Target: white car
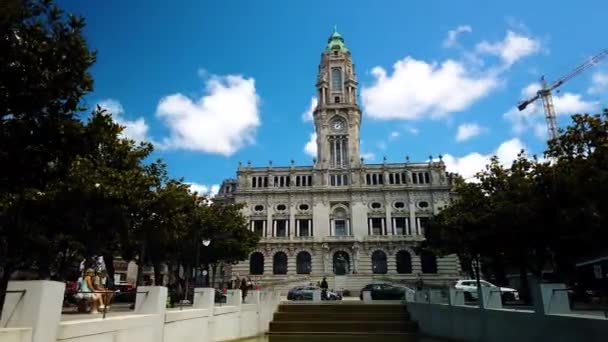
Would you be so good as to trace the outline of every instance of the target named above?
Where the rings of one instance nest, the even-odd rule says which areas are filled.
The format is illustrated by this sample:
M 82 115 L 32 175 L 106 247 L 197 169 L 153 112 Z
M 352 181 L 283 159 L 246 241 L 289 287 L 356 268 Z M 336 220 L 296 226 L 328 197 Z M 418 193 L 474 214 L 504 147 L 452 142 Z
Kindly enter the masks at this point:
M 456 289 L 464 291 L 466 300 L 478 300 L 477 284 L 477 280 L 459 280 L 455 285 Z M 500 291 L 503 302 L 508 301 L 519 300 L 519 294 L 517 290 L 511 288 L 503 287 L 499 287 L 484 280 L 480 280 L 481 286 L 486 287 L 497 289 Z

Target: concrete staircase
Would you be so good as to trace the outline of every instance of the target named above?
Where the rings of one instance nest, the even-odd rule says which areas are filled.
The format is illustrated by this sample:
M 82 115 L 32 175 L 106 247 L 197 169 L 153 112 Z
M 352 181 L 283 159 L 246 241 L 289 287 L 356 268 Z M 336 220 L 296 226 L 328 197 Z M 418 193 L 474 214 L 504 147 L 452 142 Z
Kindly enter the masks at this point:
M 417 324 L 411 320 L 405 306 L 393 303 L 379 304 L 364 304 L 360 302 L 350 302 L 345 301 L 330 303 L 305 303 L 281 304 L 270 325 L 268 336 L 270 342 L 283 342 L 350 341 L 354 342 L 363 341 L 377 341 L 390 342 L 394 341 L 407 342 L 418 341 L 417 334 Z

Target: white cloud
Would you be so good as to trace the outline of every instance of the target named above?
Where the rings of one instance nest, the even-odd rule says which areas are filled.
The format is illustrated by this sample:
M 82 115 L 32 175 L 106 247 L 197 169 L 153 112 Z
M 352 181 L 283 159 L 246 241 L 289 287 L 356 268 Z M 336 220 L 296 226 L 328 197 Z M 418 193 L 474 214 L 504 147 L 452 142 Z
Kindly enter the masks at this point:
M 542 105 L 542 99 L 536 101 L 528 105 L 523 111 L 519 111 L 517 107 L 513 107 L 502 116 L 506 119 L 511 122 L 513 131 L 517 134 L 522 134 L 528 130 L 532 130 L 536 136 L 545 140 L 547 136 L 546 132 L 547 128 L 545 121 L 545 116 Z M 600 108 L 600 103 L 596 101 L 590 101 L 584 100 L 580 94 L 566 92 L 559 94 L 553 94 L 552 97 L 555 111 L 558 116 L 563 115 L 571 115 L 576 113 L 591 112 Z M 532 83 L 525 87 L 521 92 L 521 96 L 524 100 L 535 95 L 540 88 L 539 83 Z M 541 127 L 544 127 L 545 133 L 542 133 Z
M 460 174 L 464 178 L 473 181 L 472 177 L 474 177 L 476 173 L 482 171 L 489 162 L 491 157 L 495 155 L 499 158 L 502 165 L 509 165 L 516 159 L 518 154 L 522 149 L 526 151 L 526 147 L 517 137 L 500 144 L 498 148 L 493 152 L 489 154 L 483 154 L 476 152 L 471 153 L 461 157 L 455 157 L 450 154 L 445 154 L 443 158 L 447 171 Z
M 408 127 L 407 126 L 406 131 L 409 133 L 413 135 L 417 135 L 419 134 L 419 130 L 416 128 L 412 127 Z
M 102 108 L 107 110 L 112 116 L 115 122 L 124 127 L 124 129 L 121 134 L 121 137 L 133 140 L 137 142 L 144 142 L 150 140 L 147 135 L 149 128 L 143 117 L 140 117 L 135 120 L 129 120 L 123 117 L 124 109 L 122 105 L 119 101 L 112 99 L 106 99 L 96 103 Z
M 308 142 L 305 144 L 304 151 L 307 155 L 317 158 L 317 133 L 312 133 Z
M 306 122 L 309 121 L 313 121 L 313 113 L 318 104 L 318 100 L 316 97 L 312 97 L 310 103 L 310 105 L 307 111 L 305 111 L 302 115 L 302 120 Z
M 468 140 L 482 133 L 484 129 L 482 127 L 475 123 L 465 123 L 458 126 L 456 137 L 455 139 L 460 142 Z
M 205 81 L 207 94 L 198 99 L 192 99 L 180 93 L 167 96 L 161 99 L 157 108 L 157 116 L 164 121 L 170 132 L 170 136 L 162 141 L 161 147 L 171 149 L 183 149 L 230 156 L 242 147 L 255 142 L 255 131 L 260 124 L 259 107 L 259 97 L 256 92 L 254 79 L 236 75 L 219 76 L 212 75 Z
M 394 131 L 389 134 L 389 140 L 393 140 L 397 139 L 400 135 L 400 133 L 396 131 Z
M 444 47 L 452 47 L 458 45 L 457 39 L 460 34 L 464 33 L 468 33 L 472 32 L 472 30 L 471 26 L 467 25 L 461 25 L 453 29 L 448 31 L 448 35 L 444 41 L 443 44 Z
M 360 154 L 360 157 L 364 159 L 364 161 L 371 161 L 375 160 L 375 154 L 371 152 L 364 152 Z
M 476 45 L 476 52 L 482 54 L 486 53 L 499 56 L 506 65 L 510 66 L 518 60 L 522 58 L 540 51 L 541 45 L 537 39 L 520 34 L 509 30 L 502 41 L 491 43 L 484 40 Z
M 378 65 L 371 70 L 375 82 L 369 87 L 364 87 L 361 92 L 362 99 L 367 114 L 373 118 L 380 119 L 396 119 L 413 120 L 423 118 L 430 113 L 431 117 L 437 118 L 445 116 L 450 113 L 466 109 L 476 101 L 485 96 L 499 84 L 499 80 L 496 75 L 488 74 L 484 75 L 476 74 L 468 70 L 463 63 L 452 60 L 447 60 L 440 64 L 421 61 L 408 56 L 394 64 L 392 75 L 387 75 L 387 71 Z
M 598 94 L 607 93 L 608 91 L 608 72 L 604 72 L 598 71 L 600 72 L 595 72 L 592 76 L 592 83 L 588 90 L 589 95 L 590 94 Z
M 218 193 L 220 186 L 219 184 L 214 184 L 210 186 L 198 183 L 192 182 L 188 183 L 185 183 L 190 186 L 190 190 L 194 192 L 196 192 L 200 195 L 207 195 L 212 197 L 216 195 Z
M 504 39 L 496 42 L 481 41 L 470 51 L 463 51 L 459 60 L 449 59 L 439 62 L 429 62 L 408 56 L 394 63 L 392 73 L 381 66 L 374 67 L 370 72 L 374 79 L 371 85 L 361 89 L 361 96 L 366 114 L 373 118 L 388 120 L 392 119 L 411 120 L 426 118 L 442 118 L 452 113 L 465 110 L 478 101 L 486 96 L 504 82 L 501 75 L 509 69 L 511 65 L 524 57 L 538 52 L 541 48 L 540 42 L 535 38 L 509 30 Z M 489 55 L 498 55 L 501 62 L 488 64 L 483 58 Z M 457 32 L 468 32 L 465 25 L 455 29 L 451 36 L 457 37 Z

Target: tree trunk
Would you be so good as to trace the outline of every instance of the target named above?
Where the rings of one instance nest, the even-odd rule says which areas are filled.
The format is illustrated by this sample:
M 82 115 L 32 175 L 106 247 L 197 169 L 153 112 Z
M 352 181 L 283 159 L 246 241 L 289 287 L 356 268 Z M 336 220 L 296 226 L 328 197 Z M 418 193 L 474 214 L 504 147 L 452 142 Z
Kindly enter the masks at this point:
M 531 303 L 531 297 L 528 279 L 527 272 L 526 262 L 523 260 L 521 261 L 520 262 L 520 288 L 519 290 L 520 294 L 520 298 L 523 302 L 527 304 Z
M 139 286 L 143 286 L 143 276 L 145 261 L 145 240 L 142 244 L 141 249 L 139 255 L 139 259 L 137 265 L 138 265 L 138 269 L 136 285 Z
M 212 264 L 212 273 L 211 286 L 209 287 L 215 287 L 214 284 L 215 284 L 216 276 L 217 267 L 217 263 L 213 263 L 215 264 Z
M 154 282 L 156 286 L 163 286 L 162 281 L 161 276 L 162 278 L 161 271 L 161 267 L 162 267 L 161 263 L 156 261 L 157 262 L 153 262 L 154 276 L 155 281 Z
M 6 296 L 7 286 L 13 271 L 12 267 L 6 266 L 5 266 L 1 277 L 0 278 L 0 316 L 2 315 L 2 311 L 4 303 Z
M 111 284 L 116 285 L 114 284 L 115 274 L 114 261 L 114 257 L 112 254 L 108 254 L 103 256 L 106 268 L 107 274 L 108 279 L 110 280 Z

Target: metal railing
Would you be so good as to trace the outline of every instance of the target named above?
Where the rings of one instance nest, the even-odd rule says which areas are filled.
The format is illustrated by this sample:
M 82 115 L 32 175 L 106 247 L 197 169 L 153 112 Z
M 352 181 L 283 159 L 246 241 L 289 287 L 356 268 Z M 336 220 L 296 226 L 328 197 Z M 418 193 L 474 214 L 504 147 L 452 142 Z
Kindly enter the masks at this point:
M 149 293 L 149 291 L 133 291 L 125 292 L 106 290 L 108 291 L 95 291 L 91 292 L 81 291 L 74 291 L 66 292 L 64 300 L 65 302 L 69 296 L 74 296 L 77 302 L 87 301 L 91 301 L 94 299 L 85 297 L 79 298 L 75 295 L 82 294 L 95 294 L 99 295 L 110 294 L 115 295 L 124 293 L 131 295 L 144 294 L 147 296 Z M 112 299 L 106 301 L 106 300 L 102 298 L 103 308 L 101 312 L 102 314 L 102 319 L 106 318 L 108 311 L 108 307 L 111 303 Z M 135 305 L 134 301 L 131 305 Z

